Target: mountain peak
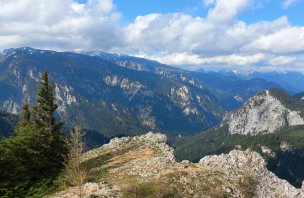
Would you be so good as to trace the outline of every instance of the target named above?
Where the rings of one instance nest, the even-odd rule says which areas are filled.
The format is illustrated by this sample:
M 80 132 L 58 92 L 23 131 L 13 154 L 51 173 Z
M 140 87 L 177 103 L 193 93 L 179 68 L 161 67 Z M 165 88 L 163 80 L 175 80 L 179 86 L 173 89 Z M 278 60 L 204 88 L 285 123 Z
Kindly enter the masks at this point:
M 36 49 L 31 47 L 17 47 L 19 48 L 14 48 L 4 49 L 2 53 L 2 54 L 7 55 L 11 55 L 20 54 L 24 55 L 29 54 L 29 55 L 36 54 L 42 54 L 47 52 L 54 53 L 55 53 L 55 51 L 47 50 Z
M 223 120 L 222 125 L 228 125 L 229 133 L 231 134 L 254 135 L 272 133 L 284 127 L 300 125 L 304 124 L 304 118 L 302 108 L 299 108 L 304 105 L 299 101 L 290 96 L 282 91 L 277 89 L 271 89 L 262 92 L 259 94 L 250 98 L 243 106 L 242 108 L 227 114 Z

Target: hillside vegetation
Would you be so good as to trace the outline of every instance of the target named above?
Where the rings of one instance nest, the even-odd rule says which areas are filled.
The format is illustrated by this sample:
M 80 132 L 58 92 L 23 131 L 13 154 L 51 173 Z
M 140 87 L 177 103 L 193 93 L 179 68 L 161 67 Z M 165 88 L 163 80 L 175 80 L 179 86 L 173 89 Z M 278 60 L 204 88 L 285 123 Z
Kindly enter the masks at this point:
M 18 116 L 5 112 L 1 110 L 0 111 L 0 138 L 9 136 L 10 134 L 13 130 L 18 120 Z

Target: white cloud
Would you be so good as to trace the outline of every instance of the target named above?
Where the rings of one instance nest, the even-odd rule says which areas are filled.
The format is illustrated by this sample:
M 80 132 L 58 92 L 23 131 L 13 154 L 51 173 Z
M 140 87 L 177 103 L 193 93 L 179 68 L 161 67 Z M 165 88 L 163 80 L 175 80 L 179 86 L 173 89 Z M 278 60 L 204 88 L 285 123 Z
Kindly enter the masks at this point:
M 276 56 L 278 57 L 273 57 L 273 58 L 269 60 L 269 63 L 274 66 L 279 65 L 287 65 L 294 64 L 297 60 L 297 58 L 296 57 L 282 56 Z
M 146 54 L 141 54 L 137 56 L 139 56 L 145 58 L 153 59 L 162 62 L 173 65 L 225 65 L 238 66 L 251 65 L 256 64 L 264 60 L 265 56 L 263 54 L 245 55 L 228 55 L 224 56 L 204 57 L 200 57 L 199 55 L 184 53 L 176 53 L 172 54 L 168 54 L 161 56 L 150 56 Z
M 283 6 L 284 8 L 288 8 L 293 5 L 298 1 L 296 0 L 283 0 Z
M 263 21 L 251 24 L 236 20 L 232 22 L 219 24 L 208 18 L 193 17 L 180 13 L 178 14 L 154 14 L 138 17 L 135 22 L 129 25 L 125 30 L 131 34 L 127 38 L 128 48 L 124 50 L 137 55 L 138 50 L 145 52 L 144 57 L 154 59 L 161 62 L 174 65 L 197 65 L 197 67 L 208 67 L 221 65 L 232 66 L 266 66 L 271 67 L 283 65 L 288 69 L 296 69 L 304 66 L 304 63 L 294 64 L 299 59 L 289 58 L 290 64 L 287 64 L 287 57 L 304 52 L 304 27 L 294 27 L 290 25 L 286 16 L 284 16 L 272 21 Z M 293 60 L 292 65 L 290 60 Z M 283 62 L 283 55 L 285 58 Z
M 298 58 L 304 53 L 304 26 L 291 26 L 286 15 L 272 21 L 262 21 L 249 24 L 239 20 L 237 16 L 252 5 L 252 0 L 202 0 L 209 10 L 206 18 L 196 17 L 182 13 L 157 14 L 153 13 L 137 17 L 135 21 L 125 25 L 121 25 L 121 15 L 111 0 L 89 0 L 84 4 L 78 3 L 74 0 L 0 0 L 0 49 L 23 46 L 61 50 L 96 50 L 101 49 L 116 52 L 120 52 L 135 55 L 142 51 L 141 56 L 154 59 L 164 63 L 176 65 L 188 65 L 200 67 L 225 66 L 236 66 L 244 68 L 273 68 L 282 66 L 291 69 L 304 68 L 303 58 Z
M 219 25 L 207 19 L 198 17 L 194 18 L 189 15 L 181 14 L 152 14 L 143 16 L 137 18 L 134 23 L 130 24 L 125 30 L 127 37 L 127 43 L 129 43 L 127 51 L 134 52 L 139 49 L 149 54 L 156 54 L 160 52 L 171 53 L 184 53 L 201 55 L 205 56 L 208 55 L 212 56 L 217 55 L 231 54 L 244 52 L 249 53 L 258 53 L 262 50 L 266 52 L 277 52 L 281 53 L 288 52 L 297 52 L 304 49 L 301 42 L 295 42 L 302 38 L 302 27 L 290 27 L 286 16 L 273 21 L 261 22 L 249 25 L 241 21 L 237 21 L 230 25 L 223 24 Z M 276 42 L 277 38 L 283 40 L 284 35 L 290 36 L 285 41 Z M 263 39 L 267 41 L 259 41 Z
M 286 27 L 274 33 L 270 34 L 263 35 L 258 38 L 245 47 L 244 49 L 264 52 L 268 52 L 280 54 L 297 53 L 304 52 L 304 27 Z
M 233 19 L 241 12 L 248 8 L 250 4 L 250 0 L 228 0 L 230 1 L 224 0 L 217 0 L 212 2 L 215 3 L 215 7 L 216 8 L 209 10 L 207 19 L 217 22 L 225 22 L 229 21 Z M 209 3 L 211 3 L 210 0 Z
M 121 29 L 119 25 L 120 19 L 120 14 L 115 11 L 115 6 L 111 0 L 90 0 L 85 4 L 81 4 L 71 0 L 19 0 L 10 1 L 8 0 L 0 0 L 0 25 L 1 29 L 0 36 L 2 39 L 0 44 L 0 48 L 4 48 L 22 46 L 29 46 L 45 48 L 60 49 L 73 49 L 77 48 L 82 49 L 109 49 L 113 46 L 120 45 L 123 41 Z M 14 37 L 18 38 L 13 44 L 11 40 Z

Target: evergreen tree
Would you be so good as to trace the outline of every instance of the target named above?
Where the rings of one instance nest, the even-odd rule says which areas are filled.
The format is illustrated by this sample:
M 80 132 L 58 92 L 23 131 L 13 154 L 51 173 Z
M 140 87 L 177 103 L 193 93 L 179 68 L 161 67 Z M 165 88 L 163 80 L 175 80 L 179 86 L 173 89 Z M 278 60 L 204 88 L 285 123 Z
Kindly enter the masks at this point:
M 20 118 L 16 128 L 15 131 L 16 136 L 19 133 L 26 131 L 25 129 L 24 131 L 24 128 L 31 124 L 30 121 L 31 115 L 30 111 L 30 107 L 27 99 L 26 99 L 24 104 L 22 106 L 22 110 L 20 114 Z
M 42 169 L 48 168 L 48 173 L 52 173 L 52 172 L 56 174 L 59 169 L 63 167 L 64 156 L 67 152 L 67 150 L 63 133 L 61 132 L 62 122 L 56 122 L 55 116 L 55 112 L 58 106 L 54 102 L 55 98 L 53 93 L 54 89 L 54 85 L 49 83 L 48 72 L 43 72 L 41 80 L 39 89 L 36 100 L 36 104 L 33 108 L 31 116 L 31 121 L 35 130 L 37 134 L 37 144 L 42 160 L 36 165 Z
M 40 82 L 40 86 L 36 99 L 36 106 L 34 106 L 33 111 L 33 121 L 35 125 L 39 128 L 43 128 L 46 133 L 54 134 L 59 132 L 62 125 L 62 123 L 57 123 L 54 114 L 58 106 L 54 103 L 55 98 L 53 93 L 54 89 L 54 85 L 49 83 L 48 74 L 47 72 L 43 72 L 41 80 Z
M 15 136 L 0 141 L 0 197 L 32 197 L 36 194 L 35 190 L 39 189 L 43 194 L 52 184 L 52 182 L 59 173 L 64 167 L 64 159 L 67 153 L 67 148 L 64 135 L 61 131 L 62 123 L 56 121 L 54 114 L 58 106 L 54 103 L 53 85 L 49 84 L 48 75 L 47 73 L 43 73 L 35 105 L 31 111 L 27 100 L 22 108 L 22 112 L 15 131 Z

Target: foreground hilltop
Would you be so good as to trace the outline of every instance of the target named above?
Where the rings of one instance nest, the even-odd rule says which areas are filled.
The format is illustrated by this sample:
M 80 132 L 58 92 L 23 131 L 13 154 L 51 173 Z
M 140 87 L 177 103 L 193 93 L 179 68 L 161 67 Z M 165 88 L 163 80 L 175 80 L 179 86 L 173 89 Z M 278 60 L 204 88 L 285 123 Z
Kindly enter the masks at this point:
M 97 149 L 91 150 L 83 155 L 82 165 L 89 172 L 87 182 L 82 186 L 85 197 L 176 197 L 222 197 L 226 196 L 245 197 L 304 197 L 304 191 L 300 189 L 296 189 L 286 181 L 280 179 L 266 169 L 266 164 L 262 157 L 257 153 L 249 150 L 244 151 L 234 150 L 228 154 L 216 156 L 208 156 L 201 159 L 199 163 L 191 163 L 187 161 L 177 162 L 174 156 L 174 150 L 166 144 L 167 140 L 166 136 L 162 134 L 149 132 L 145 135 L 133 137 L 115 138 L 109 143 Z M 52 197 L 77 197 L 77 187 L 70 187 L 51 196 Z

